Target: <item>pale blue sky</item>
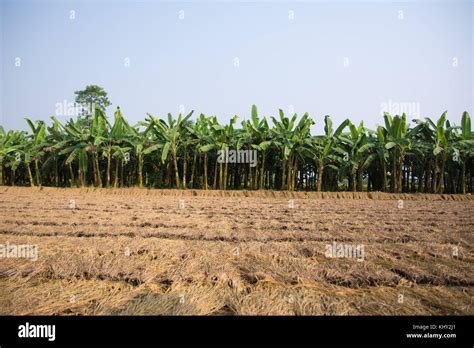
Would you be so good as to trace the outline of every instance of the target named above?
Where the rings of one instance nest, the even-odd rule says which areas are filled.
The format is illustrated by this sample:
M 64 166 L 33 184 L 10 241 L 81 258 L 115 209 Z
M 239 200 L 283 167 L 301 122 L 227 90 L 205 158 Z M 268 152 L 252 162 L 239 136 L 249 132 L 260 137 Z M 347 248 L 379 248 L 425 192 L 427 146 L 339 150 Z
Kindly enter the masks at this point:
M 474 14 L 473 1 L 409 2 L 359 1 L 332 2 L 316 1 L 294 2 L 284 1 L 228 2 L 206 1 L 179 2 L 147 1 L 20 1 L 0 0 L 1 42 L 1 93 L 0 124 L 7 128 L 26 129 L 23 117 L 48 120 L 56 111 L 56 103 L 73 102 L 74 92 L 88 84 L 97 84 L 105 88 L 113 104 L 109 109 L 109 117 L 118 104 L 131 122 L 142 120 L 147 112 L 159 117 L 169 112 L 178 113 L 181 104 L 187 112 L 194 108 L 197 113 L 216 114 L 223 123 L 236 113 L 243 119 L 249 115 L 251 104 L 257 104 L 260 114 L 276 115 L 278 108 L 302 113 L 309 112 L 316 122 L 315 133 L 322 129 L 323 115 L 330 114 L 338 122 L 347 117 L 372 127 L 381 121 L 381 103 L 413 103 L 423 116 L 437 117 L 445 110 L 449 110 L 449 118 L 458 123 L 463 110 L 473 113 L 473 48 Z M 127 57 L 131 63 L 128 68 L 124 64 Z M 21 66 L 16 66 L 17 58 L 21 58 Z M 75 18 L 71 20 L 71 10 L 75 12 Z M 239 66 L 235 66 L 235 58 L 239 59 Z

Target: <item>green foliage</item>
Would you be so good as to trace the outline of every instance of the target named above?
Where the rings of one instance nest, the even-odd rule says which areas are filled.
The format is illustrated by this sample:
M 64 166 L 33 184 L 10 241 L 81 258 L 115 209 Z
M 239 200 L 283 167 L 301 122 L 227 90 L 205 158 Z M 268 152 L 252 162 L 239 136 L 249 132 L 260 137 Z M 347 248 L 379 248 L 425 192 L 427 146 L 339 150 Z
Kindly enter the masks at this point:
M 300 117 L 296 114 L 286 116 L 280 108 L 277 117 L 269 116 L 271 127 L 265 116 L 260 116 L 256 106 L 252 105 L 249 117 L 242 120 L 238 126 L 238 116 L 232 117 L 227 124 L 220 124 L 216 116 L 199 115 L 196 120 L 192 119 L 193 112 L 175 117 L 169 113 L 165 118 L 157 118 L 148 113 L 144 121 L 130 126 L 117 106 L 111 125 L 104 111 L 109 102 L 104 91 L 96 86 L 88 86 L 85 91 L 76 93 L 81 101 L 98 101 L 87 125 L 80 119 L 71 119 L 63 124 L 53 116 L 49 127 L 45 122 L 26 119 L 30 132 L 6 131 L 0 125 L 0 184 L 16 185 L 85 186 L 107 187 L 130 186 L 189 188 L 317 190 L 390 191 L 397 192 L 472 192 L 474 143 L 469 113 L 463 112 L 459 127 L 449 121 L 445 111 L 435 122 L 429 118 L 414 121 L 414 126 L 410 128 L 405 114 L 393 116 L 387 113 L 383 114 L 384 125 L 373 130 L 366 128 L 362 122 L 357 126 L 347 119 L 336 127 L 328 114 L 324 118 L 324 134 L 312 135 L 310 129 L 315 122 L 307 113 Z M 247 162 L 219 163 L 217 151 L 230 149 L 237 151 L 256 151 L 257 165 L 253 167 Z
M 98 107 L 103 113 L 107 107 L 112 104 L 108 98 L 107 93 L 102 87 L 95 85 L 87 85 L 84 90 L 75 91 L 75 102 L 83 107 L 81 110 L 81 114 L 87 119 L 91 118 L 93 113 L 94 108 Z

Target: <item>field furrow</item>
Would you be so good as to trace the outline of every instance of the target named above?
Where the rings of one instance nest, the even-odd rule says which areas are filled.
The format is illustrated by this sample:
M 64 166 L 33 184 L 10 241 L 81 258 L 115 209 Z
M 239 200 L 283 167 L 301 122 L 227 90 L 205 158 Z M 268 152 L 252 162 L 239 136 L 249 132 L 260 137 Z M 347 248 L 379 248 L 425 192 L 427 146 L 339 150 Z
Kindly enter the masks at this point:
M 381 196 L 385 199 L 350 199 L 342 197 L 276 197 L 247 193 L 248 197 L 228 195 L 150 194 L 146 190 L 120 191 L 116 195 L 92 190 L 31 190 L 11 188 L 0 193 L 0 245 L 36 245 L 37 261 L 24 257 L 5 257 L 0 262 L 0 313 L 5 314 L 212 314 L 216 315 L 265 314 L 337 315 L 342 314 L 473 314 L 474 276 L 474 200 L 404 198 L 400 209 L 400 197 Z M 353 254 L 328 255 L 328 248 L 340 245 L 354 247 Z

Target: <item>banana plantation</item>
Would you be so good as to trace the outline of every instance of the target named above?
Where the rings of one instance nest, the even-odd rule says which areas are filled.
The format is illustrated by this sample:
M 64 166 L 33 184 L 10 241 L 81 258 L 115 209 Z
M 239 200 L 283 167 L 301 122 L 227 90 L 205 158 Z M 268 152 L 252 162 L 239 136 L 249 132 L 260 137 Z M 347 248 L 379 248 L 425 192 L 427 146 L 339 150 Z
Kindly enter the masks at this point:
M 310 128 L 315 122 L 308 114 L 287 116 L 280 109 L 278 117 L 259 117 L 256 106 L 252 106 L 250 117 L 237 124 L 237 115 L 226 124 L 220 124 L 216 116 L 199 115 L 195 120 L 190 119 L 193 113 L 175 118 L 170 114 L 163 120 L 148 114 L 144 121 L 131 126 L 117 107 L 112 123 L 98 106 L 90 119 L 76 118 L 63 123 L 53 116 L 49 125 L 43 121 L 26 120 L 31 131 L 5 131 L 0 125 L 0 185 L 75 187 L 100 187 L 113 188 L 122 187 L 173 188 L 235 190 L 346 191 L 423 192 L 432 193 L 473 193 L 474 157 L 474 143 L 469 113 L 463 112 L 458 124 L 448 121 L 446 111 L 437 119 L 416 120 L 409 126 L 405 114 L 392 116 L 385 112 L 383 123 L 374 130 L 366 128 L 362 122 L 357 126 L 347 119 L 339 125 L 334 125 L 329 115 L 324 117 L 324 135 L 311 135 Z M 246 163 L 224 163 L 218 160 L 218 151 L 236 150 L 257 151 L 257 165 Z

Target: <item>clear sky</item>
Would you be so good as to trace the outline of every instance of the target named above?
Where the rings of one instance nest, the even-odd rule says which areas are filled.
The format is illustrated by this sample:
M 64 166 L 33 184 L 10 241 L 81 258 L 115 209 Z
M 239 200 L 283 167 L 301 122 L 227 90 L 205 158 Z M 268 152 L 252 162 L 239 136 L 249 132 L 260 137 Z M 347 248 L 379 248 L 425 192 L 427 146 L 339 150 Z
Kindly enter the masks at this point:
M 1 93 L 0 124 L 6 128 L 26 129 L 25 117 L 48 120 L 56 112 L 58 103 L 74 101 L 74 92 L 90 84 L 97 84 L 105 88 L 113 105 L 107 110 L 110 118 L 117 104 L 132 123 L 144 118 L 147 112 L 160 117 L 169 112 L 176 114 L 182 109 L 217 115 L 223 123 L 235 114 L 247 119 L 252 103 L 258 104 L 260 115 L 277 115 L 278 108 L 300 114 L 307 112 L 316 120 L 315 132 L 321 131 L 324 114 L 331 114 L 337 123 L 347 117 L 372 127 L 381 122 L 381 109 L 396 112 L 397 108 L 408 108 L 409 114 L 436 117 L 448 109 L 450 119 L 458 123 L 464 109 L 473 114 L 474 1 L 411 1 L 405 2 L 361 1 L 247 1 L 86 1 L 0 0 L 1 42 Z

